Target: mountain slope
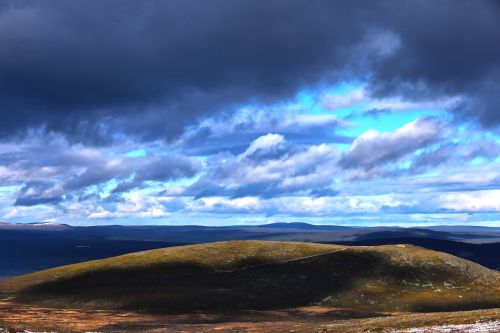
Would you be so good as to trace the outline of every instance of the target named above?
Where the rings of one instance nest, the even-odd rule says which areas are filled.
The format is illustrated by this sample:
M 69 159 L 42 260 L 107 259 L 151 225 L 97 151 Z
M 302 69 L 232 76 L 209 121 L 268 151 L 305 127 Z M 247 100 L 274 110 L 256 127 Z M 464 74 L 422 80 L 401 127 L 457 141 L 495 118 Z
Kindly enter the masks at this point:
M 317 304 L 374 311 L 416 311 L 468 309 L 500 306 L 500 274 L 474 263 L 446 254 L 408 245 L 368 246 L 355 247 L 318 244 L 256 241 L 232 241 L 154 250 L 52 269 L 15 278 L 0 283 L 0 292 L 5 296 L 14 297 L 16 301 L 62 307 L 66 306 L 88 308 L 129 309 L 152 312 L 207 310 L 267 309 Z
M 21 224 L 0 222 L 0 280 L 18 275 L 30 273 L 49 268 L 92 260 L 101 259 L 133 252 L 161 248 L 169 246 L 235 240 L 260 240 L 334 243 L 345 242 L 358 242 L 369 243 L 382 238 L 386 244 L 394 243 L 394 238 L 431 239 L 442 239 L 446 244 L 449 240 L 470 243 L 487 243 L 494 244 L 500 240 L 500 233 L 494 228 L 483 228 L 470 227 L 458 232 L 436 231 L 411 228 L 355 228 L 327 225 L 312 225 L 304 223 L 274 223 L 258 226 L 229 226 L 219 227 L 197 226 L 93 226 L 87 227 L 60 225 L 48 223 Z M 487 246 L 466 246 L 472 255 L 461 256 L 459 249 L 462 245 L 454 243 L 458 246 L 433 248 L 469 259 L 491 268 L 500 268 L 500 257 L 488 254 Z M 498 247 L 499 243 L 490 247 Z
M 387 238 L 383 239 L 377 239 L 361 241 L 347 242 L 335 242 L 335 244 L 354 245 L 358 246 L 361 245 L 369 246 L 378 245 L 401 244 L 409 244 L 451 254 L 474 262 L 491 269 L 495 269 L 500 271 L 500 259 L 498 255 L 500 252 L 500 243 L 492 243 L 476 244 L 439 239 L 425 238 Z

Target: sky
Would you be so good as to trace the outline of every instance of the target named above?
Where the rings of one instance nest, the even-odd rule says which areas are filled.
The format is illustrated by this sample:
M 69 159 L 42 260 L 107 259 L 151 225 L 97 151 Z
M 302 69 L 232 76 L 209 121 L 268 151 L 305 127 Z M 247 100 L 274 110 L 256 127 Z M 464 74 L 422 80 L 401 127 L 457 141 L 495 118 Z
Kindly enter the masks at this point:
M 405 1 L 240 0 L 102 1 L 49 1 L 0 0 L 0 220 L 11 222 L 50 222 L 84 225 L 116 224 L 227 225 L 301 221 L 310 223 L 360 226 L 469 225 L 500 226 L 500 1 L 409 0 Z

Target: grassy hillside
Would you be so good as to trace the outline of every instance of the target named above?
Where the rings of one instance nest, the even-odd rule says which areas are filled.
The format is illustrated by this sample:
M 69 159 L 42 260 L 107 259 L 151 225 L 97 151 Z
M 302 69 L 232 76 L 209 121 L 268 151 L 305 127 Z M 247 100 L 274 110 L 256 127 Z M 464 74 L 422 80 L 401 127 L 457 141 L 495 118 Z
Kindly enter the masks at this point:
M 500 269 L 500 260 L 495 251 L 500 249 L 500 229 L 479 227 L 440 227 L 436 230 L 412 228 L 389 228 L 385 227 L 371 228 L 355 228 L 327 225 L 312 225 L 304 223 L 274 223 L 258 226 L 220 226 L 216 227 L 198 226 L 97 226 L 83 227 L 49 224 L 28 224 L 0 223 L 0 280 L 59 266 L 106 258 L 134 252 L 174 246 L 232 240 L 253 240 L 315 242 L 339 244 L 341 242 L 363 242 L 365 246 L 383 239 L 384 244 L 394 244 L 394 237 L 412 239 L 413 244 L 453 254 L 476 262 L 489 268 Z M 420 243 L 431 239 L 436 244 L 437 248 Z M 450 244 L 449 240 L 460 241 Z M 478 243 L 490 243 L 490 246 Z
M 165 312 L 203 310 L 223 311 L 243 309 L 265 309 L 319 304 L 373 311 L 418 311 L 470 309 L 500 306 L 500 273 L 485 268 L 477 264 L 446 254 L 408 245 L 366 246 L 355 247 L 317 244 L 255 241 L 234 241 L 168 248 L 142 252 L 106 259 L 52 269 L 0 282 L 0 293 L 21 302 L 32 302 L 45 305 L 90 308 L 130 309 L 148 312 Z

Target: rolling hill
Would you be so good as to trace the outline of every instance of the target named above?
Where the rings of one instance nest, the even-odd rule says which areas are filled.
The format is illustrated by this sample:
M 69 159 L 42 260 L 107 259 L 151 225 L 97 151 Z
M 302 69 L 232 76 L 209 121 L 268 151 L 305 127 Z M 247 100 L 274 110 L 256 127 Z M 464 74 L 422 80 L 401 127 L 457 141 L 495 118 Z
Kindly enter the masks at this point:
M 486 267 L 500 271 L 500 259 L 498 255 L 500 252 L 500 243 L 490 243 L 478 244 L 452 241 L 448 240 L 427 238 L 385 238 L 381 239 L 364 240 L 349 242 L 335 242 L 335 244 L 354 245 L 378 245 L 401 244 L 409 244 L 419 246 L 436 251 L 448 253 L 474 262 Z
M 353 242 L 353 245 L 378 245 L 402 242 L 417 245 L 452 254 L 476 262 L 489 268 L 500 269 L 500 257 L 495 255 L 500 248 L 500 232 L 498 228 L 473 227 L 438 227 L 439 230 L 416 228 L 398 228 L 390 227 L 362 228 L 328 225 L 313 225 L 305 223 L 274 223 L 250 226 L 162 226 L 158 225 L 140 226 L 73 226 L 50 223 L 34 223 L 28 224 L 0 222 L 0 280 L 45 269 L 82 262 L 116 256 L 134 252 L 190 244 L 236 240 L 256 240 L 330 243 Z
M 313 304 L 370 311 L 438 311 L 500 307 L 500 273 L 460 258 L 410 245 L 356 246 L 260 241 L 230 241 L 153 250 L 55 268 L 7 280 L 0 283 L 1 297 L 13 297 L 15 302 L 64 307 L 135 310 L 145 312 L 182 312 L 199 310 L 230 311 L 249 309 L 269 309 L 302 306 Z

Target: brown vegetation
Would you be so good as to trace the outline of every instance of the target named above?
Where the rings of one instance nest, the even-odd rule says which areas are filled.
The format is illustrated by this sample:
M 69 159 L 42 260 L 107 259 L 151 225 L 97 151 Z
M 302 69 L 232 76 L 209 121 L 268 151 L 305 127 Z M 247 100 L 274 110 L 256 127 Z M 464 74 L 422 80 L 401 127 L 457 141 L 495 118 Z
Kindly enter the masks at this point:
M 91 309 L 114 309 L 140 311 L 150 313 L 165 313 L 203 311 L 224 312 L 228 310 L 264 310 L 305 306 L 313 304 L 369 311 L 440 311 L 474 309 L 500 306 L 500 274 L 468 261 L 446 254 L 406 245 L 394 245 L 370 247 L 352 247 L 303 243 L 290 243 L 255 241 L 237 241 L 178 247 L 149 251 L 53 269 L 23 276 L 0 283 L 0 292 L 20 302 L 57 307 L 69 307 Z
M 148 332 L 152 333 L 169 332 L 287 332 L 305 333 L 314 332 L 350 333 L 359 332 L 387 332 L 393 329 L 449 324 L 460 324 L 500 320 L 500 309 L 477 310 L 471 311 L 428 313 L 409 314 L 405 313 L 394 313 L 390 314 L 372 313 L 318 306 L 270 311 L 244 311 L 236 313 L 219 314 L 207 313 L 195 313 L 171 315 L 147 315 L 133 312 L 102 310 L 57 309 L 18 304 L 6 301 L 0 301 L 0 327 L 8 328 L 12 333 L 21 330 L 39 331 L 78 332 Z

